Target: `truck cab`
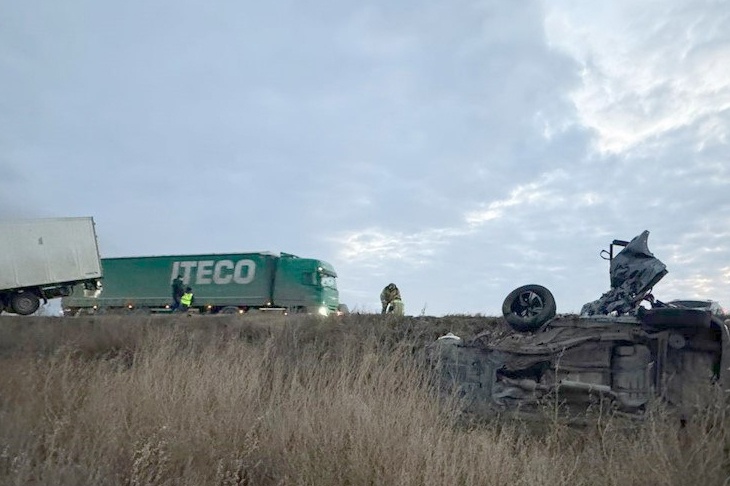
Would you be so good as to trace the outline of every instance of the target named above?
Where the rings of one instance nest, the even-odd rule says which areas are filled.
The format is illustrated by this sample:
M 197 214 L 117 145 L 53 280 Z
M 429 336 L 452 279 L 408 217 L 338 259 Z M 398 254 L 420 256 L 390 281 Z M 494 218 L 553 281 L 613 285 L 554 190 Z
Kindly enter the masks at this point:
M 278 307 L 283 307 L 298 311 L 327 315 L 338 312 L 339 296 L 336 281 L 337 274 L 332 265 L 325 261 L 305 258 L 300 258 L 290 254 L 282 253 L 277 266 L 273 290 L 273 304 Z M 303 307 L 304 302 L 312 303 Z

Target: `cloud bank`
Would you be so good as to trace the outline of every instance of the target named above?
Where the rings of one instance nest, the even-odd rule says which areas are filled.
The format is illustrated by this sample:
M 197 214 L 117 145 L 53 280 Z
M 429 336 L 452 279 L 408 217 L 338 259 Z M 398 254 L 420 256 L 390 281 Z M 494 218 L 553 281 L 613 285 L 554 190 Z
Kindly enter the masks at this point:
M 650 229 L 650 247 L 670 270 L 655 292 L 660 299 L 699 296 L 719 300 L 730 308 L 729 185 L 730 84 L 725 74 L 730 47 L 730 8 L 726 2 L 677 0 L 640 5 L 625 1 L 595 6 L 576 1 L 382 2 L 269 2 L 262 4 L 129 1 L 119 5 L 43 1 L 0 5 L 0 217 L 94 215 L 104 256 L 272 250 L 322 258 L 336 265 L 343 302 L 361 310 L 377 310 L 379 289 L 392 280 L 403 290 L 407 314 L 499 313 L 502 299 L 516 286 L 539 282 L 554 291 L 560 312 L 576 311 L 608 289 L 608 267 L 597 255 L 615 238 L 626 239 Z

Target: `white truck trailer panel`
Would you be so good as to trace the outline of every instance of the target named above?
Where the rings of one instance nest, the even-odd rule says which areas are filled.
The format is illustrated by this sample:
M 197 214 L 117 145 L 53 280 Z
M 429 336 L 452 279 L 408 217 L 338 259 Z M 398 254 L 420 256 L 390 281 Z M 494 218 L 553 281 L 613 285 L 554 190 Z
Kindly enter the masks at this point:
M 56 218 L 0 222 L 0 290 L 36 286 L 98 278 L 102 276 L 98 247 L 93 218 L 89 217 Z

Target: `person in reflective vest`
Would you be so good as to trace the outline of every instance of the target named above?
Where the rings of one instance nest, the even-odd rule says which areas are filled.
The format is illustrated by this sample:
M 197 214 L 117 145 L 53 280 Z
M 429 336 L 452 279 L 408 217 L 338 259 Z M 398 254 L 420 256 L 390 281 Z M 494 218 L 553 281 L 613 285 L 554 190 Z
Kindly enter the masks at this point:
M 189 309 L 192 304 L 194 296 L 191 287 L 186 287 L 184 293 L 180 299 L 181 308 L 185 311 Z

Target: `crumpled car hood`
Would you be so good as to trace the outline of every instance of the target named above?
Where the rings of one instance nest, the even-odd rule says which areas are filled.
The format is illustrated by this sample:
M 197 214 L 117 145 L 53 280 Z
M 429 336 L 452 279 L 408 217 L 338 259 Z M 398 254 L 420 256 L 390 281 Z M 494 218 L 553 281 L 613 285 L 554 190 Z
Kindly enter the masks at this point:
M 615 313 L 619 315 L 624 314 L 635 314 L 641 301 L 654 285 L 667 274 L 666 265 L 654 256 L 648 249 L 648 241 L 649 231 L 644 231 L 629 242 L 611 261 L 610 270 L 611 289 L 602 295 L 598 300 L 585 304 L 580 313 L 585 316 Z

